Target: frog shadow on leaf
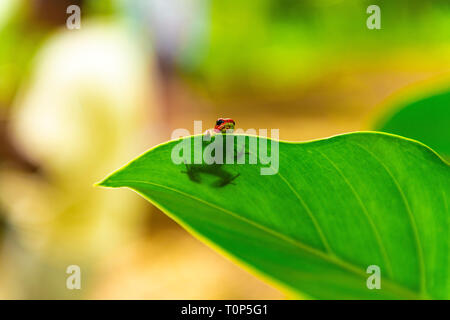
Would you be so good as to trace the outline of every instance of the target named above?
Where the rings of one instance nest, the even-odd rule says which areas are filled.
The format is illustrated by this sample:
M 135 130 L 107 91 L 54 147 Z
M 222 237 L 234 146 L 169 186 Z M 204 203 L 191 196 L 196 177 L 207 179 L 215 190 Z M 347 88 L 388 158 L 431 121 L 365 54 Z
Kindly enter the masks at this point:
M 224 169 L 223 164 L 186 164 L 185 162 L 186 170 L 181 173 L 186 173 L 191 181 L 198 183 L 202 183 L 201 175 L 205 174 L 217 177 L 219 179 L 210 185 L 213 187 L 219 188 L 225 186 L 229 184 L 235 184 L 233 181 L 240 176 L 240 173 L 234 174 Z
M 202 183 L 201 175 L 204 174 L 214 176 L 219 179 L 210 185 L 213 187 L 219 188 L 231 184 L 235 185 L 235 179 L 239 177 L 240 173 L 234 174 L 228 171 L 224 168 L 224 164 L 220 163 L 204 164 L 187 164 L 185 161 L 186 171 L 182 171 L 182 173 L 186 173 L 191 181 L 198 183 Z M 251 154 L 243 149 L 242 151 L 238 152 L 235 151 L 234 158 L 235 162 L 243 156 L 249 154 Z

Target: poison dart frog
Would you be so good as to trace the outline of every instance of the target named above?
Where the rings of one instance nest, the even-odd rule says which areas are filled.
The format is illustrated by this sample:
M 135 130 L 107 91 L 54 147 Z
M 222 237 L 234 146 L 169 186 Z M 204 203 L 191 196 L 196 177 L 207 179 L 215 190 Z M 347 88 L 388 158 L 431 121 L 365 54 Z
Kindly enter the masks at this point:
M 235 127 L 235 122 L 233 119 L 229 118 L 219 118 L 216 122 L 214 129 L 215 132 L 218 133 L 225 133 L 229 132 L 229 133 L 233 132 L 233 131 Z
M 216 122 L 213 130 L 207 130 L 205 133 L 207 140 L 210 140 L 210 137 L 216 134 L 223 133 L 221 134 L 228 133 L 232 133 L 234 130 L 235 126 L 235 122 L 233 119 L 229 118 L 218 118 Z

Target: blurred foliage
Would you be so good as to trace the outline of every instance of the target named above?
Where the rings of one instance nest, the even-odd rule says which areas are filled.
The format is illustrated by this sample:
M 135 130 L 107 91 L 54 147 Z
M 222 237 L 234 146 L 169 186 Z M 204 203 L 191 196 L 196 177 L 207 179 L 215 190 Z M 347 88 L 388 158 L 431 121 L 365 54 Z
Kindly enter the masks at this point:
M 10 2 L 6 1 L 2 8 L 3 12 L 2 20 L 0 22 L 0 85 L 0 108 L 3 106 L 8 106 L 13 98 L 20 83 L 28 77 L 32 62 L 32 58 L 35 53 L 45 37 L 48 30 L 46 27 L 40 28 L 32 27 L 29 22 L 31 18 L 31 9 L 24 1 Z
M 376 130 L 391 133 L 399 135 L 420 141 L 428 146 L 445 158 L 450 159 L 450 90 L 447 90 L 417 99 L 412 98 L 389 107 L 387 112 L 381 120 L 380 118 L 374 128 Z
M 281 88 L 310 80 L 339 65 L 340 61 L 354 61 L 367 60 L 367 64 L 375 64 L 391 52 L 401 49 L 406 52 L 412 48 L 425 48 L 430 51 L 433 46 L 449 52 L 450 17 L 450 6 L 448 1 L 413 1 L 409 0 L 391 1 L 348 1 L 330 0 L 326 1 L 266 0 L 254 0 L 246 1 L 233 0 L 229 1 L 211 1 L 210 37 L 206 48 L 198 48 L 199 51 L 208 50 L 204 63 L 196 70 L 209 85 L 217 89 L 231 87 Z M 382 29 L 373 31 L 366 28 L 366 9 L 369 4 L 377 4 L 381 6 Z

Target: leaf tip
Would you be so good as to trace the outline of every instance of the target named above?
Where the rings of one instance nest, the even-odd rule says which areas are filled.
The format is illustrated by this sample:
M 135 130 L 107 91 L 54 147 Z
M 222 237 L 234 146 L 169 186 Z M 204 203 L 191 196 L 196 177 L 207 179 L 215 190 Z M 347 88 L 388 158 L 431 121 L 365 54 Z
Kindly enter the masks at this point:
M 111 182 L 110 176 L 106 178 L 97 182 L 93 184 L 93 187 L 108 187 L 112 188 L 116 186 Z

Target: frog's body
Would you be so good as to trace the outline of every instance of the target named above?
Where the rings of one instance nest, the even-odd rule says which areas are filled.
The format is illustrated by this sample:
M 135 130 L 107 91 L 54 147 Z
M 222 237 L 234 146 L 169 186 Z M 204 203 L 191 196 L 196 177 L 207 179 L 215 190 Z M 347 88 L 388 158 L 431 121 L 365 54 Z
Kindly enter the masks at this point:
M 213 130 L 207 130 L 205 133 L 209 141 L 210 136 L 216 135 L 217 134 L 232 133 L 234 130 L 235 125 L 235 121 L 233 119 L 229 118 L 219 118 L 216 122 Z
M 234 129 L 235 125 L 235 121 L 233 119 L 229 118 L 219 118 L 216 122 L 214 129 L 216 132 L 225 133 L 232 133 Z

